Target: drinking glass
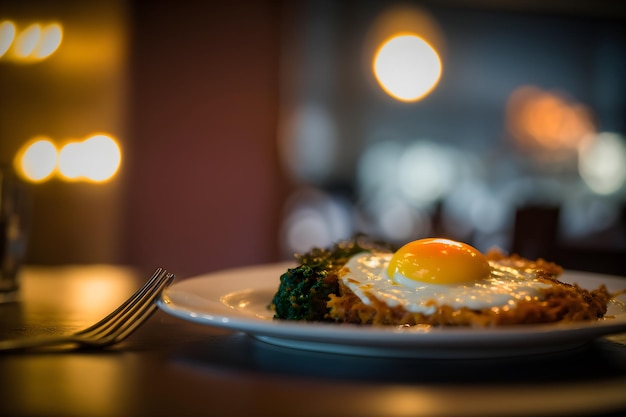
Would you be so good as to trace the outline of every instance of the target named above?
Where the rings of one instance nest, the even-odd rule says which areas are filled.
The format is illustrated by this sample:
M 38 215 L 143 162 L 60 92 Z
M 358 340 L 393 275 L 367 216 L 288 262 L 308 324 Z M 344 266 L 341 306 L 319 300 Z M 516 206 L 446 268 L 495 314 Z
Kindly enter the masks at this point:
M 11 166 L 7 165 L 0 165 L 0 302 L 16 301 L 20 285 L 19 274 L 25 259 L 28 233 L 27 227 L 28 213 L 27 191 L 25 185 L 15 174 Z

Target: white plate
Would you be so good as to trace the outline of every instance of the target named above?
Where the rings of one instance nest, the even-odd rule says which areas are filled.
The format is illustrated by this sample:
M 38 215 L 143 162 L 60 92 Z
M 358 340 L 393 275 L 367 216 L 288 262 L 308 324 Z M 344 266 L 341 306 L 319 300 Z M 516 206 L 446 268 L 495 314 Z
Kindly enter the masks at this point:
M 325 323 L 298 322 L 275 320 L 268 306 L 279 285 L 279 277 L 293 263 L 280 263 L 226 270 L 179 281 L 166 289 L 158 302 L 161 309 L 177 317 L 194 322 L 248 333 L 259 340 L 276 345 L 307 350 L 345 354 L 389 357 L 448 358 L 498 357 L 552 352 L 576 348 L 595 338 L 615 333 L 626 332 L 626 295 L 621 296 L 609 306 L 608 316 L 612 317 L 592 322 L 516 326 L 492 328 L 380 327 Z M 626 288 L 626 278 L 571 271 L 567 271 L 560 277 L 563 282 L 577 283 L 584 288 L 593 289 L 604 283 L 611 292 Z

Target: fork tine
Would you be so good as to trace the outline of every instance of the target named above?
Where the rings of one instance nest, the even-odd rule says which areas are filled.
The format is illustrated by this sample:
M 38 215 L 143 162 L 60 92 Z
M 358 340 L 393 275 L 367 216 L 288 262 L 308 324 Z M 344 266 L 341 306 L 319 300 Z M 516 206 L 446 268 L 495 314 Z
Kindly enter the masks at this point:
M 120 306 L 98 322 L 76 333 L 78 335 L 84 335 L 97 329 L 104 325 L 108 324 L 112 319 L 138 301 L 149 288 L 165 274 L 165 270 L 162 268 L 157 268 L 156 270 L 149 280 Z
M 129 335 L 149 318 L 151 317 L 158 307 L 155 301 L 156 299 L 167 286 L 172 282 L 176 275 L 168 273 L 155 289 L 155 290 L 151 296 L 145 299 L 145 301 L 139 309 L 127 320 L 123 320 L 116 330 L 115 334 L 109 335 L 110 339 L 108 344 L 116 343 L 124 339 Z
M 99 328 L 91 332 L 90 337 L 98 337 L 98 346 L 115 343 L 122 340 L 141 324 L 150 317 L 157 307 L 154 302 L 161 292 L 174 278 L 174 274 L 164 273 L 159 278 L 155 285 L 149 288 L 148 291 L 144 292 L 142 297 L 131 304 L 123 311 Z
M 140 316 L 137 316 L 135 320 L 133 320 L 114 337 L 110 341 L 111 344 L 120 342 L 130 335 L 132 333 L 149 318 L 150 318 L 158 308 L 157 303 L 151 303 L 148 308 L 144 310 Z
M 107 343 L 108 337 L 115 341 L 117 334 L 123 331 L 124 327 L 129 325 L 142 314 L 142 311 L 154 303 L 154 301 L 164 287 L 168 285 L 173 279 L 175 275 L 167 273 L 164 269 L 159 269 L 151 279 L 125 303 L 111 314 L 95 325 L 78 333 L 79 336 L 86 338 L 101 339 L 96 342 L 101 345 Z

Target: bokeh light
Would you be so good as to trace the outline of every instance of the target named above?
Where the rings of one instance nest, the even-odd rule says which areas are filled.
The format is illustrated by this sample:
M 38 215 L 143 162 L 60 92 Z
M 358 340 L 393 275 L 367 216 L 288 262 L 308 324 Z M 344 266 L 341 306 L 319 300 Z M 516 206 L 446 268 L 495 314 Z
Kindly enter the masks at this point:
M 469 181 L 475 181 L 479 164 L 474 156 L 468 153 L 461 154 L 457 149 L 424 139 L 405 142 L 383 140 L 370 144 L 364 151 L 357 165 L 357 183 L 359 198 L 358 206 L 364 220 L 359 230 L 378 236 L 392 242 L 397 243 L 439 232 L 435 227 L 432 217 L 440 205 L 446 207 L 453 205 L 453 211 L 461 213 L 463 217 L 460 221 L 469 223 L 472 228 L 479 227 L 483 230 L 492 230 L 500 225 L 501 214 L 491 218 L 491 223 L 471 224 L 467 200 L 456 205 L 457 200 L 447 201 L 450 195 L 456 195 L 456 191 Z M 474 213 L 494 212 L 496 208 L 475 205 Z
M 118 144 L 114 139 L 106 135 L 95 135 L 81 142 L 71 142 L 63 146 L 59 154 L 59 171 L 63 178 L 70 180 L 77 180 L 79 179 L 96 182 L 103 182 L 108 180 L 113 177 L 119 168 L 121 161 L 121 152 Z
M 285 255 L 289 256 L 295 253 L 303 253 L 314 247 L 325 247 L 339 240 L 347 238 L 353 233 L 353 213 L 349 202 L 337 196 L 332 195 L 322 190 L 311 187 L 302 187 L 294 192 L 289 198 L 286 204 L 284 220 L 281 226 L 282 241 L 284 246 L 283 250 Z
M 105 181 L 113 177 L 117 172 L 121 163 L 121 151 L 117 142 L 112 138 L 106 135 L 95 135 L 88 139 L 84 142 L 86 159 L 90 161 L 91 165 L 84 175 L 91 180 L 97 182 Z
M 16 156 L 15 163 L 16 170 L 21 177 L 30 182 L 43 182 L 52 176 L 57 166 L 57 148 L 48 138 L 35 138 L 23 146 Z
M 36 183 L 44 182 L 56 174 L 64 181 L 83 181 L 97 183 L 106 182 L 115 176 L 121 164 L 121 150 L 116 140 L 108 135 L 96 134 L 83 141 L 69 141 L 59 150 L 55 144 L 48 138 L 38 137 L 31 140 L 22 147 L 15 156 L 14 163 L 16 170 L 25 180 Z
M 18 34 L 13 47 L 14 54 L 19 58 L 23 59 L 29 57 L 35 50 L 39 42 L 41 35 L 41 25 L 35 23 L 29 26 Z
M 599 134 L 592 140 L 581 146 L 579 154 L 579 172 L 581 177 L 591 190 L 598 194 L 605 195 L 609 195 L 615 193 L 623 187 L 626 183 L 626 146 L 625 139 L 618 134 L 605 132 Z
M 15 24 L 9 20 L 0 22 L 0 59 L 8 51 L 12 44 L 15 38 L 16 32 Z
M 510 96 L 507 103 L 506 113 L 507 127 L 519 148 L 530 152 L 534 158 L 551 162 L 575 157 L 577 149 L 595 132 L 595 128 L 591 111 L 584 105 L 558 92 L 544 90 L 534 86 L 526 85 L 516 89 Z
M 375 142 L 366 147 L 360 156 L 357 168 L 357 186 L 359 190 L 359 194 L 368 198 L 381 193 L 396 193 L 398 186 L 396 181 L 397 161 L 400 159 L 405 148 L 402 144 L 388 140 Z
M 398 162 L 397 180 L 402 193 L 409 202 L 418 207 L 432 204 L 440 199 L 452 189 L 458 177 L 456 160 L 454 151 L 427 141 L 421 141 L 408 145 Z
M 77 142 L 71 142 L 64 145 L 59 152 L 59 172 L 64 179 L 69 180 L 76 180 L 80 179 L 87 168 L 88 162 L 83 160 L 83 156 L 81 152 L 81 143 Z
M 590 191 L 579 190 L 579 191 L 568 196 L 563 202 L 560 208 L 560 232 L 565 239 L 579 239 L 590 236 L 610 228 L 619 222 L 622 210 L 622 206 L 618 200 L 601 196 L 595 195 Z
M 421 99 L 433 90 L 439 81 L 442 69 L 441 61 L 435 49 L 422 38 L 413 34 L 399 34 L 386 41 L 378 50 L 374 59 L 373 70 L 380 85 L 390 96 L 402 101 L 415 101 Z
M 59 47 L 62 41 L 63 33 L 61 25 L 57 23 L 53 23 L 43 28 L 41 34 L 39 41 L 33 52 L 32 56 L 37 59 L 45 59 L 54 53 Z
M 51 23 L 47 24 L 33 23 L 21 30 L 11 21 L 7 20 L 0 23 L 0 58 L 5 57 L 11 60 L 23 63 L 31 63 L 40 61 L 49 57 L 60 47 L 63 37 L 63 29 L 60 23 Z
M 279 139 L 279 151 L 284 165 L 292 177 L 301 182 L 309 184 L 321 184 L 328 180 L 331 176 L 336 159 L 338 144 L 338 137 L 337 128 L 330 112 L 321 105 L 310 103 L 292 113 Z
M 427 236 L 431 234 L 432 230 L 431 212 L 426 208 L 417 208 L 411 205 L 397 195 L 389 195 L 379 194 L 372 197 L 367 203 L 368 205 L 367 209 L 371 214 L 361 229 L 367 232 L 380 237 L 390 242 L 399 244 L 411 240 L 415 237 Z
M 463 162 L 458 160 L 457 152 L 453 149 L 427 140 L 417 140 L 406 144 L 401 144 L 390 141 L 383 141 L 370 145 L 364 152 L 359 161 L 357 172 L 357 181 L 360 191 L 367 199 L 373 195 L 383 193 L 398 196 L 413 207 L 427 207 L 436 202 L 452 188 L 458 179 L 459 171 Z

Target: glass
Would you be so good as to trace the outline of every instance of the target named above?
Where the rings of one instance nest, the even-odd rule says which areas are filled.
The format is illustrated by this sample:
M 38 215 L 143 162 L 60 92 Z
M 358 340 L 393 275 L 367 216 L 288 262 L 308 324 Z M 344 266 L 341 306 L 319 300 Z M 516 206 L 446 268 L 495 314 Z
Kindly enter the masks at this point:
M 11 302 L 17 299 L 19 287 L 19 273 L 25 258 L 27 242 L 27 208 L 28 204 L 25 185 L 16 176 L 10 166 L 0 164 L 0 302 Z

